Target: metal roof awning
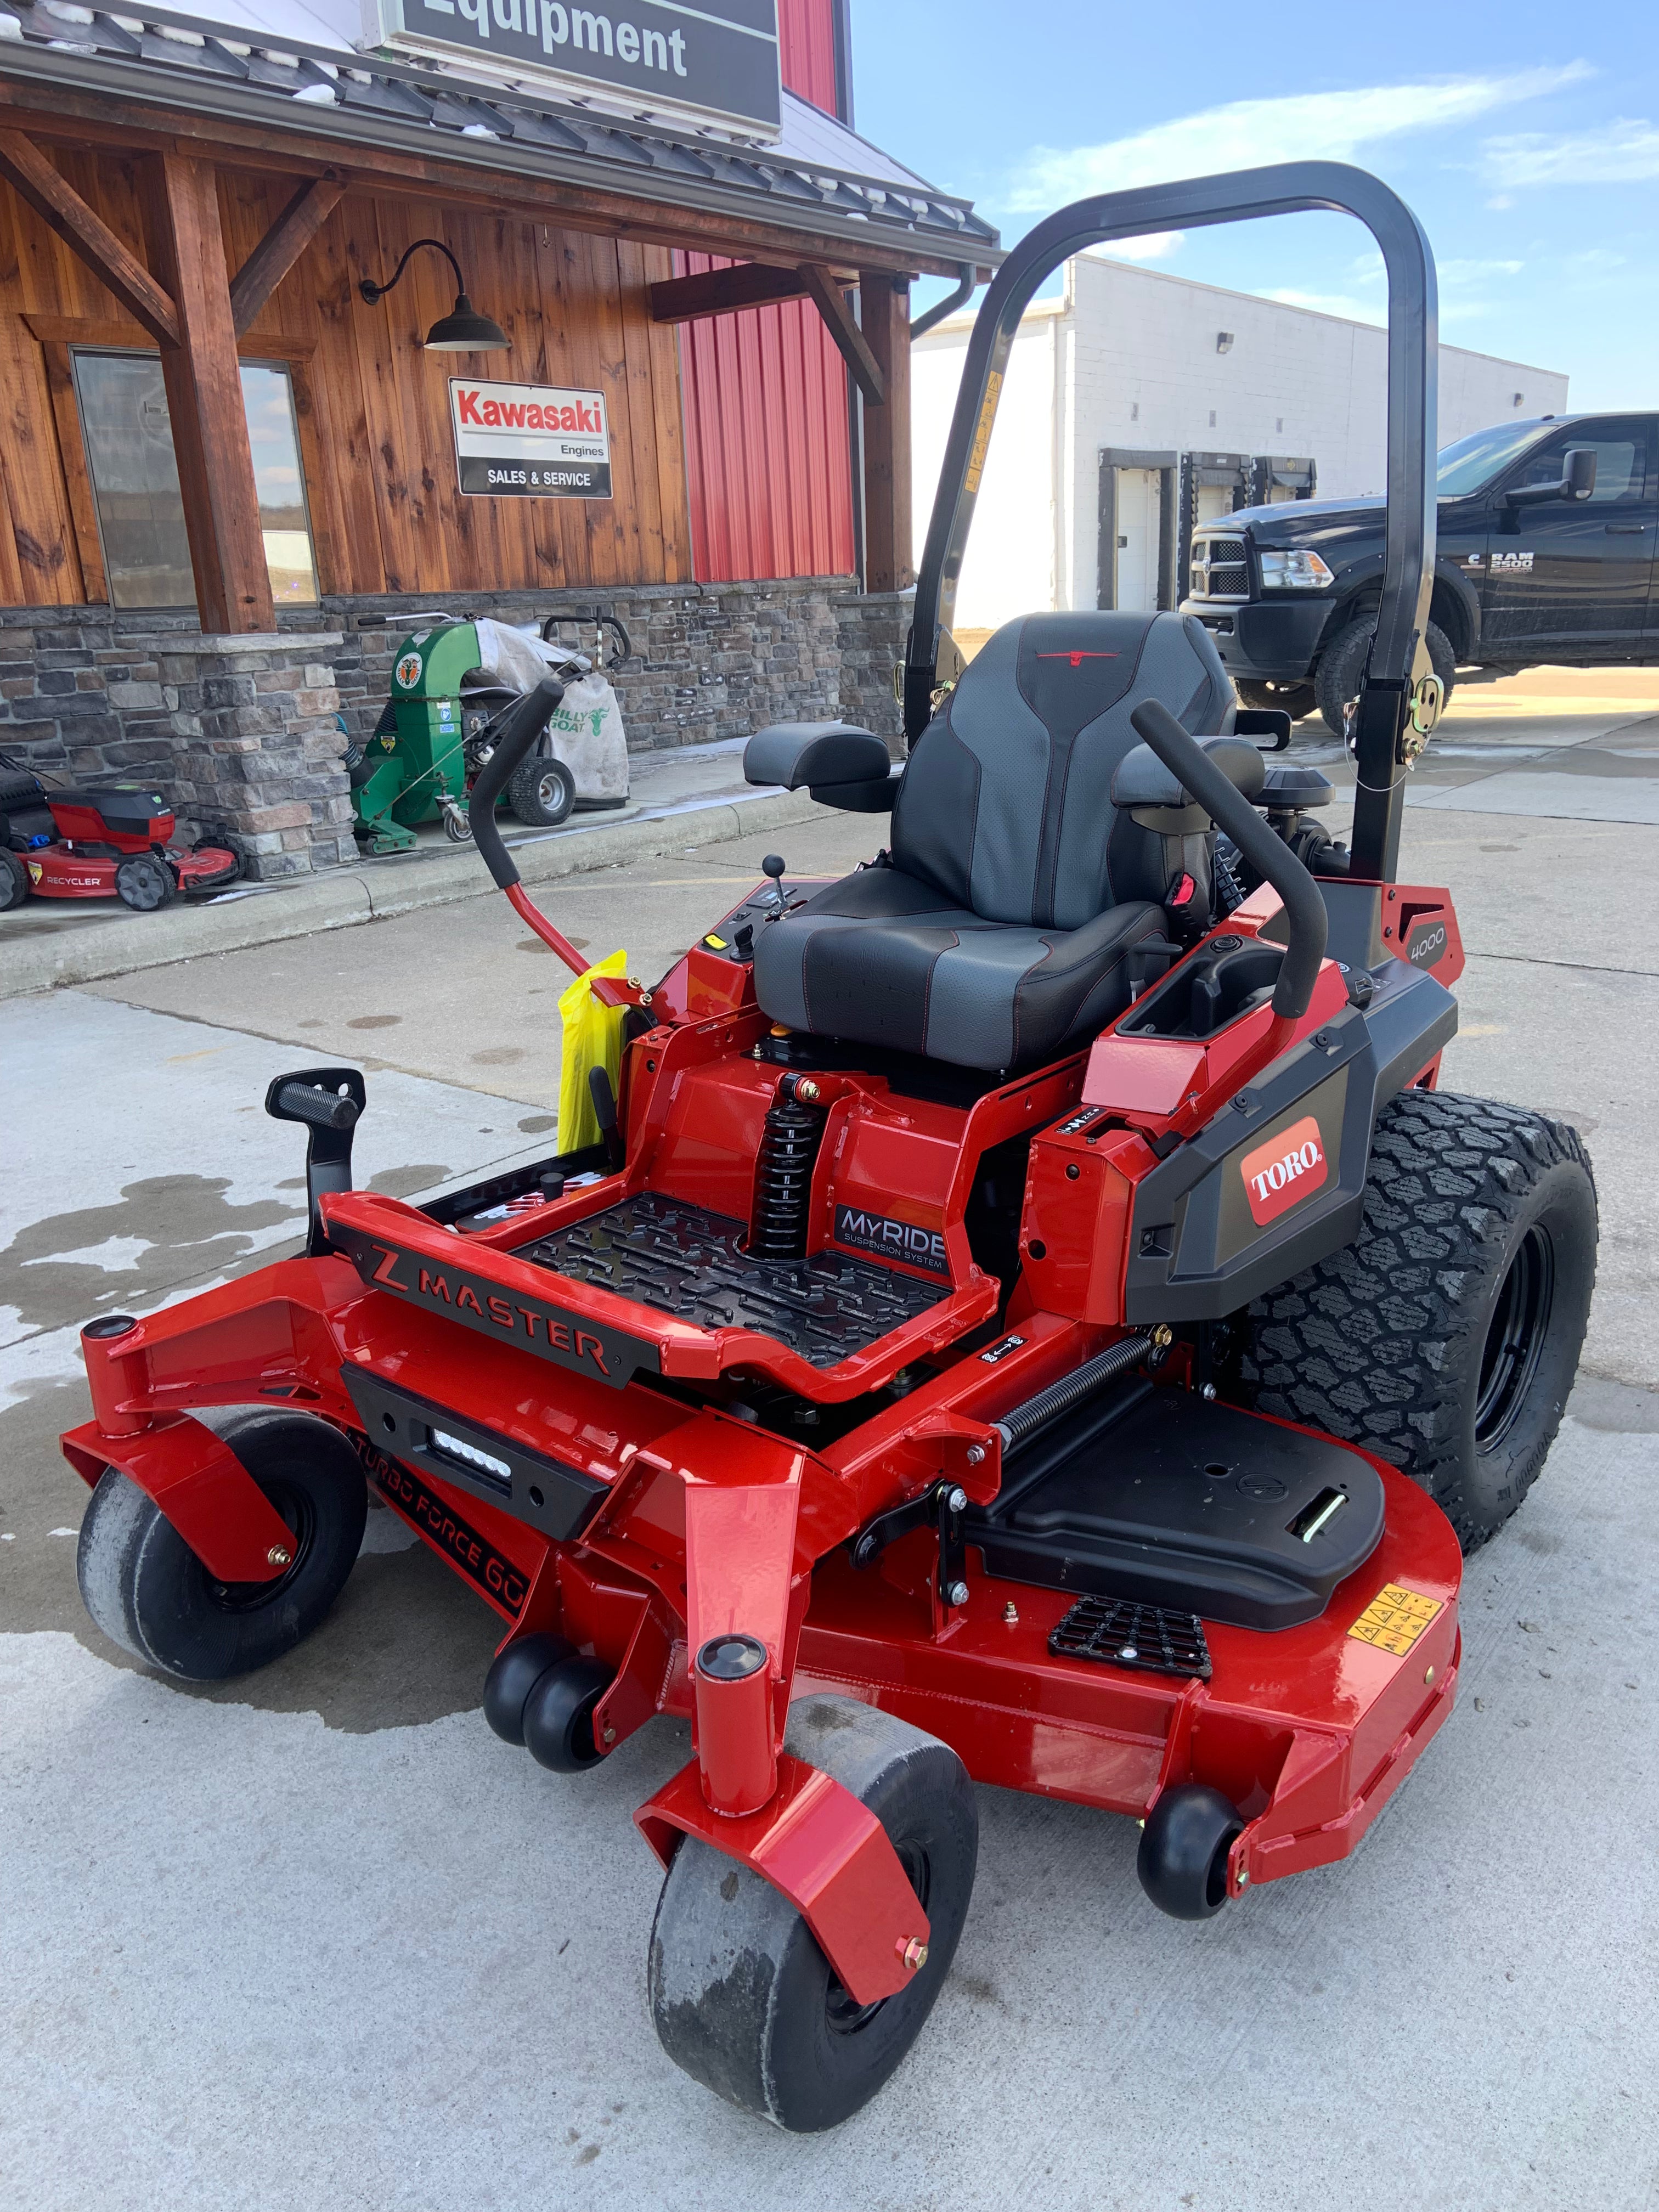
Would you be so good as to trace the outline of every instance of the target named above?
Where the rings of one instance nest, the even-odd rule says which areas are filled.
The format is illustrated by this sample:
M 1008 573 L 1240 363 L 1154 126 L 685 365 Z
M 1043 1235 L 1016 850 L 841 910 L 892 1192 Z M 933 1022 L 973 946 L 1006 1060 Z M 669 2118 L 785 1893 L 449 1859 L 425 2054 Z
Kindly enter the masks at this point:
M 997 234 L 964 199 L 936 190 L 835 121 L 786 94 L 785 126 L 778 144 L 754 145 L 713 130 L 635 119 L 580 101 L 555 102 L 539 88 L 489 83 L 437 64 L 411 64 L 337 46 L 276 38 L 247 22 L 234 25 L 155 9 L 114 12 L 57 0 L 5 0 L 0 6 L 0 107 L 50 109 L 86 120 L 117 115 L 139 127 L 185 115 L 216 121 L 245 149 L 292 140 L 294 157 L 384 173 L 388 185 L 404 183 L 391 157 L 538 184 L 578 186 L 684 211 L 843 246 L 848 260 L 945 272 L 1000 260 Z

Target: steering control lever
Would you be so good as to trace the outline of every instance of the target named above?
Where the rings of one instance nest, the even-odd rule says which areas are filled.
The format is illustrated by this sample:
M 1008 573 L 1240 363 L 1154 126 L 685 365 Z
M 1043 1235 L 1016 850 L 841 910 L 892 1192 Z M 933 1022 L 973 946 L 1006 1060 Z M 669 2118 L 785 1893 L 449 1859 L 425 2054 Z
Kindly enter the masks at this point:
M 348 1192 L 352 1188 L 351 1159 L 355 1127 L 367 1104 L 364 1074 L 356 1068 L 339 1066 L 304 1069 L 276 1077 L 269 1086 L 264 1105 L 270 1118 L 300 1122 L 307 1127 L 307 1183 L 308 1218 L 307 1254 L 313 1257 L 330 1249 L 320 1218 L 319 1201 L 324 1195 Z
M 520 872 L 502 842 L 494 811 L 501 791 L 529 754 L 562 698 L 565 687 L 550 675 L 505 713 L 491 753 L 471 789 L 469 811 L 474 841 L 494 880 L 526 924 L 580 977 L 588 968 L 575 947 L 542 915 L 523 888 Z M 590 987 L 595 998 L 607 1007 L 638 1004 L 639 993 L 616 980 L 596 977 Z
M 1308 1011 L 1324 953 L 1329 921 L 1323 898 L 1309 871 L 1163 703 L 1148 700 L 1134 708 L 1130 716 L 1132 727 L 1280 896 L 1290 924 L 1290 939 L 1274 988 L 1272 1010 L 1281 1019 L 1297 1020 Z

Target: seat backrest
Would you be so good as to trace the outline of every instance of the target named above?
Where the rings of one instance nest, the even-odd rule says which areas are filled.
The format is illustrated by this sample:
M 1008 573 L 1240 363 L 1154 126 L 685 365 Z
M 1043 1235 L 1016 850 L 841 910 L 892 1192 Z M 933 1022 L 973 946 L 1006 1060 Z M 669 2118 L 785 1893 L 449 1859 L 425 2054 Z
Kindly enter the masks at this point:
M 1212 640 L 1196 620 L 1171 613 L 1086 611 L 1027 616 L 1000 629 L 979 653 L 913 749 L 893 810 L 892 860 L 988 921 L 1076 929 L 1110 907 L 1134 899 L 1161 899 L 1168 880 L 1165 841 L 1113 806 L 1109 789 L 1116 766 L 1139 742 L 1128 716 L 1143 700 L 1158 699 L 1196 737 L 1231 731 L 1237 702 Z

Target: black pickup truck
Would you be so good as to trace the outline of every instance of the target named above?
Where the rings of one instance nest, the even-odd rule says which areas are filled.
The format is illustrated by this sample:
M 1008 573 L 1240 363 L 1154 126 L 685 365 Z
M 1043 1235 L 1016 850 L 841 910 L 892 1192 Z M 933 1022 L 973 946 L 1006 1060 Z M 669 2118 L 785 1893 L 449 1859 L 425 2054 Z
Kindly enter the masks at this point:
M 1659 525 L 1659 415 L 1547 416 L 1475 431 L 1438 454 L 1438 529 L 1428 647 L 1449 692 L 1457 668 L 1489 676 L 1543 663 L 1583 665 L 1659 662 L 1659 595 L 1656 595 L 1655 550 Z M 1373 498 L 1252 507 L 1200 523 L 1193 535 L 1188 596 L 1181 607 L 1208 628 L 1246 705 L 1286 708 L 1297 719 L 1317 708 L 1334 732 L 1341 734 L 1345 706 L 1356 696 L 1382 586 L 1384 500 Z

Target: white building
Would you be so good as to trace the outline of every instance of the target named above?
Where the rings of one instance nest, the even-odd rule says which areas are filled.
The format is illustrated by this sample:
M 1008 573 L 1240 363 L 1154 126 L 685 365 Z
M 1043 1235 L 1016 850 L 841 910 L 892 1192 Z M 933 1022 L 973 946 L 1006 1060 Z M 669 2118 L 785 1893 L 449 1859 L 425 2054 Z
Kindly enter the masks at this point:
M 1176 605 L 1192 523 L 1263 499 L 1340 498 L 1380 491 L 1384 483 L 1386 335 L 1382 329 L 1089 254 L 1066 264 L 1063 297 L 1032 304 L 1014 343 L 957 600 L 957 630 L 969 636 L 1033 609 Z M 1441 446 L 1504 418 L 1565 411 L 1566 375 L 1442 345 L 1438 431 Z M 916 555 L 925 534 L 973 317 L 963 313 L 919 340 L 912 352 Z

